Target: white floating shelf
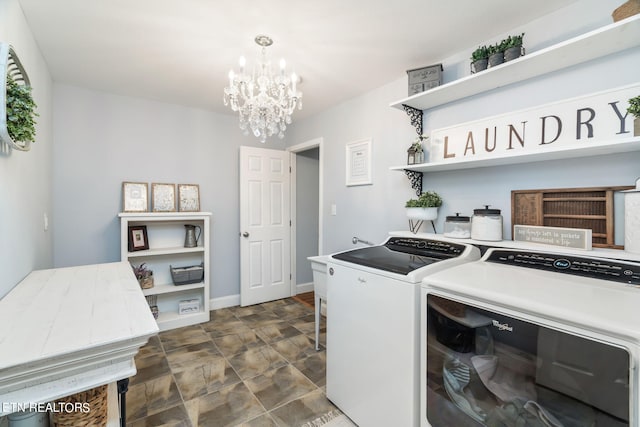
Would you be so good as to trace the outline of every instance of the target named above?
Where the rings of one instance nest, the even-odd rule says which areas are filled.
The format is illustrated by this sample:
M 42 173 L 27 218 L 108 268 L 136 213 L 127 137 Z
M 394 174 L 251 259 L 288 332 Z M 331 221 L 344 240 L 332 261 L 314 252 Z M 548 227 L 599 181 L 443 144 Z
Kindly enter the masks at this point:
M 434 172 L 466 169 L 515 164 L 583 157 L 597 156 L 635 151 L 640 151 L 640 138 L 635 137 L 622 140 L 613 141 L 609 144 L 592 147 L 587 147 L 563 149 L 552 150 L 544 152 L 498 157 L 462 160 L 447 162 L 441 162 L 407 165 L 392 167 L 389 169 L 402 171 L 407 170 L 426 173 L 427 172 Z
M 395 102 L 389 105 L 402 110 L 405 104 L 419 110 L 425 110 L 504 86 L 556 71 L 631 48 L 640 46 L 640 14 L 618 22 L 605 26 L 557 44 L 531 53 L 514 60 L 459 79 Z

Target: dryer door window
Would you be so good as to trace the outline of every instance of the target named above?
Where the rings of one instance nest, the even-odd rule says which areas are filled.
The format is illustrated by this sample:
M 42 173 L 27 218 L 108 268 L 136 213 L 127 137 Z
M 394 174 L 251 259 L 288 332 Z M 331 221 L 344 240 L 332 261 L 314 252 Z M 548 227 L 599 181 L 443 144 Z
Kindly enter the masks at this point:
M 616 427 L 629 426 L 629 401 L 630 355 L 625 349 L 563 332 L 429 294 L 426 301 L 427 313 L 426 391 L 427 419 L 432 427 L 467 426 L 529 426 L 552 427 L 597 426 Z

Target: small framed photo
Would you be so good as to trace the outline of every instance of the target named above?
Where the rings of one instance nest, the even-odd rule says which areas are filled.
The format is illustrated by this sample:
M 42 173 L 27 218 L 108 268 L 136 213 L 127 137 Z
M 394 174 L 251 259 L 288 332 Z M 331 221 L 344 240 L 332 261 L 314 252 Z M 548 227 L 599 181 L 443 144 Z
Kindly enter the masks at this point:
M 176 209 L 176 197 L 175 184 L 152 183 L 152 212 L 174 212 Z
M 123 212 L 148 212 L 148 183 L 132 182 L 122 182 L 122 202 Z
M 178 184 L 178 205 L 179 211 L 184 212 L 199 212 L 200 208 L 199 185 L 195 184 Z
M 149 250 L 149 244 L 147 234 L 147 226 L 128 226 L 128 248 L 129 252 L 144 250 Z
M 372 167 L 371 154 L 372 140 L 370 139 L 348 143 L 346 146 L 346 186 L 368 185 L 372 184 Z

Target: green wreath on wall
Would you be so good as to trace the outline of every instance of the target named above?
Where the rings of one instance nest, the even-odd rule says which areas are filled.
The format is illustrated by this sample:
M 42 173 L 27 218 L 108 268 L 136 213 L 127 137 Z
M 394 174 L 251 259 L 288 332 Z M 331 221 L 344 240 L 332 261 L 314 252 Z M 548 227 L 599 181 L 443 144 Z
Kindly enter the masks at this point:
M 32 91 L 27 74 L 12 47 L 6 43 L 1 43 L 0 48 L 0 58 L 3 75 L 0 81 L 0 94 L 4 99 L 0 100 L 0 139 L 8 144 L 13 148 L 22 151 L 29 151 L 31 143 L 35 141 L 35 117 L 39 116 L 36 110 L 37 106 L 32 97 Z

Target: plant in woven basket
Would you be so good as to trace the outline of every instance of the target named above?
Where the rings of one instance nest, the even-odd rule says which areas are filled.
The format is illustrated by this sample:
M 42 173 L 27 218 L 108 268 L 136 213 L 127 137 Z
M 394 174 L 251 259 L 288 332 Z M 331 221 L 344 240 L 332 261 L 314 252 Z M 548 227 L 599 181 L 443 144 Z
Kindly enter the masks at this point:
M 134 266 L 132 263 L 132 268 L 135 276 L 139 283 L 142 288 L 145 289 L 153 287 L 153 272 L 144 265 L 147 263 L 143 263 L 138 266 Z
M 35 126 L 35 117 L 40 115 L 34 111 L 37 106 L 32 97 L 31 91 L 31 87 L 26 85 L 20 85 L 13 80 L 10 75 L 7 75 L 6 82 L 6 114 L 7 130 L 11 138 L 15 141 L 25 142 L 29 141 L 34 142 L 36 133 Z

